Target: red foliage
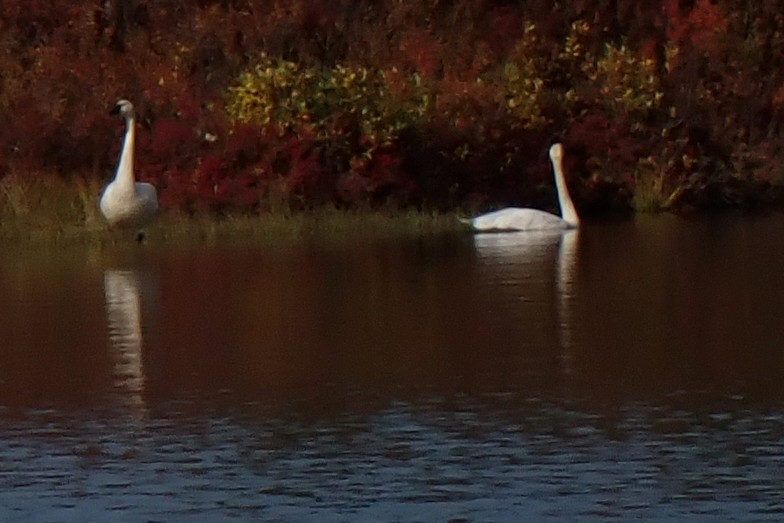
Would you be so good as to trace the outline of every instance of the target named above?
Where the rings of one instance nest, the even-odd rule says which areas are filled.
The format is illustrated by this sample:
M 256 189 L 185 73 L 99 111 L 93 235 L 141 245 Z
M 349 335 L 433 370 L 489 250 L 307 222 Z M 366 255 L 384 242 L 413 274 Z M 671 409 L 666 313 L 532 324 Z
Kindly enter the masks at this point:
M 506 55 L 513 49 L 519 38 L 522 34 L 524 25 L 524 15 L 520 10 L 510 6 L 493 7 L 488 14 L 483 41 L 486 42 L 497 56 L 502 56 Z
M 595 198 L 601 192 L 604 202 L 584 202 L 588 205 L 599 206 L 609 205 L 614 206 L 619 205 L 618 198 L 624 199 L 624 195 L 618 195 L 627 187 L 632 187 L 634 183 L 633 173 L 637 170 L 637 161 L 645 155 L 647 144 L 635 138 L 624 122 L 608 120 L 604 115 L 592 114 L 574 121 L 570 126 L 565 139 L 569 153 L 566 159 L 566 170 L 584 180 L 587 187 L 581 191 L 592 190 Z
M 189 173 L 174 168 L 165 171 L 158 176 L 158 184 L 159 202 L 162 208 L 169 209 L 188 210 L 192 210 L 193 206 L 193 200 L 192 181 Z
M 242 170 L 262 160 L 264 152 L 262 140 L 266 139 L 269 140 L 274 138 L 272 136 L 263 134 L 263 130 L 249 124 L 239 124 L 233 127 L 225 145 L 225 153 L 228 160 L 234 168 Z
M 148 160 L 152 163 L 157 163 L 173 161 L 178 165 L 187 165 L 191 163 L 194 144 L 198 139 L 191 125 L 186 121 L 170 117 L 159 120 L 155 123 L 152 130 L 149 148 L 150 156 Z
M 670 130 L 675 129 L 694 157 L 709 156 L 715 160 L 698 165 L 729 165 L 741 142 L 746 150 L 772 151 L 784 128 L 784 19 L 776 2 L 741 2 L 737 0 L 583 0 L 557 3 L 466 0 L 439 2 L 292 0 L 261 2 L 215 0 L 147 2 L 44 0 L 0 1 L 0 167 L 2 171 L 78 173 L 96 177 L 109 176 L 117 161 L 123 125 L 105 113 L 118 97 L 131 99 L 139 111 L 137 175 L 158 185 L 162 206 L 187 210 L 207 209 L 219 211 L 256 208 L 273 183 L 296 205 L 309 206 L 331 201 L 349 205 L 434 202 L 438 205 L 461 205 L 468 201 L 507 203 L 534 197 L 540 185 L 550 183 L 540 154 L 553 134 L 564 134 L 585 175 L 599 172 L 619 182 L 638 157 L 656 153 L 669 154 Z M 393 96 L 411 97 L 410 73 L 418 71 L 438 107 L 419 128 L 408 129 L 395 143 L 382 149 L 363 140 L 357 124 L 335 118 L 334 136 L 348 128 L 337 148 L 304 134 L 292 136 L 228 122 L 222 105 L 228 88 L 261 51 L 308 64 L 360 64 L 384 70 Z M 597 89 L 580 76 L 579 63 L 566 76 L 549 70 L 544 76 L 543 112 L 550 123 L 531 135 L 499 109 L 505 101 L 499 87 L 480 74 L 500 70 L 516 48 L 527 21 L 536 22 L 538 58 L 551 63 L 575 20 L 587 20 L 591 28 L 585 47 L 599 57 L 608 43 L 622 44 L 659 64 L 664 98 L 661 109 L 644 122 L 615 121 L 590 102 L 568 114 L 557 100 L 567 89 Z M 665 65 L 665 43 L 675 43 L 680 53 Z M 758 165 L 756 153 L 741 154 L 742 165 Z
M 727 29 L 729 24 L 720 7 L 709 0 L 695 0 L 693 7 L 687 12 L 682 8 L 680 0 L 666 0 L 664 10 L 668 20 L 667 31 L 667 37 L 679 46 L 692 46 L 708 57 L 716 57 L 721 49 L 720 39 Z
M 288 142 L 288 146 L 283 158 L 287 165 L 288 174 L 285 186 L 286 194 L 295 202 L 303 206 L 313 203 L 323 203 L 332 199 L 331 188 L 329 183 L 324 174 L 319 150 L 310 139 L 303 139 L 299 137 L 291 137 Z
M 337 185 L 337 195 L 341 202 L 351 205 L 360 202 L 372 204 L 389 203 L 393 202 L 397 205 L 402 205 L 408 202 L 416 189 L 416 183 L 406 175 L 402 167 L 402 162 L 399 157 L 389 152 L 382 152 L 370 158 L 355 158 L 351 163 L 351 169 L 339 178 Z
M 424 28 L 417 28 L 409 30 L 403 35 L 399 48 L 402 54 L 407 60 L 408 64 L 424 78 L 430 79 L 438 77 L 442 72 L 442 62 L 441 58 L 444 54 L 441 44 L 434 35 Z

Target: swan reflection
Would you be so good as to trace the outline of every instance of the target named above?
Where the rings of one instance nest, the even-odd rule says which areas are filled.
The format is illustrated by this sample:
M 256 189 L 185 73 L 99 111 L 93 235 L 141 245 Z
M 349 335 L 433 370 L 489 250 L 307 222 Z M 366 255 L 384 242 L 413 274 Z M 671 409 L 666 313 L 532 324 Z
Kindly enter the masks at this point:
M 107 315 L 108 335 L 112 345 L 113 375 L 113 383 L 115 390 L 122 398 L 122 404 L 134 414 L 143 415 L 145 410 L 144 396 L 145 376 L 143 357 L 142 300 L 142 279 L 138 271 L 121 269 L 107 269 L 104 273 L 104 287 Z
M 562 231 L 522 232 L 498 234 L 478 234 L 473 237 L 476 254 L 483 266 L 490 269 L 489 282 L 493 287 L 498 286 L 505 292 L 512 291 L 516 293 L 523 291 L 530 296 L 516 296 L 528 305 L 527 321 L 538 321 L 555 316 L 556 333 L 562 370 L 566 377 L 574 373 L 573 338 L 573 305 L 576 295 L 577 261 L 579 230 Z M 528 332 L 526 337 L 533 338 L 538 333 Z
M 559 247 L 557 263 L 557 276 L 556 280 L 557 290 L 557 308 L 559 323 L 558 331 L 562 350 L 561 357 L 565 375 L 572 375 L 574 371 L 573 338 L 573 306 L 576 296 L 577 266 L 578 234 L 577 229 L 563 234 Z
M 562 236 L 569 234 L 577 234 L 576 230 L 565 232 L 558 230 L 554 231 L 515 232 L 499 233 L 482 233 L 474 235 L 474 246 L 479 258 L 488 259 L 493 263 L 504 262 L 519 264 L 526 263 L 533 259 L 546 256 L 549 251 L 560 241 Z

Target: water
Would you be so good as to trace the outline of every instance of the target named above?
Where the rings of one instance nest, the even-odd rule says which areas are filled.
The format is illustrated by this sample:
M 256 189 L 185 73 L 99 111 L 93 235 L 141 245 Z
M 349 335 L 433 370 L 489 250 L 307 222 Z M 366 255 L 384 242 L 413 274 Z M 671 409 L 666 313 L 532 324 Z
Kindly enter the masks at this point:
M 366 240 L 342 245 L 310 241 L 287 247 L 231 247 L 32 250 L 7 245 L 0 252 L 0 521 L 376 521 L 665 520 L 780 521 L 784 515 L 784 241 L 784 216 L 750 218 L 730 217 L 693 220 L 665 217 L 591 227 L 563 235 L 469 235 L 406 241 Z

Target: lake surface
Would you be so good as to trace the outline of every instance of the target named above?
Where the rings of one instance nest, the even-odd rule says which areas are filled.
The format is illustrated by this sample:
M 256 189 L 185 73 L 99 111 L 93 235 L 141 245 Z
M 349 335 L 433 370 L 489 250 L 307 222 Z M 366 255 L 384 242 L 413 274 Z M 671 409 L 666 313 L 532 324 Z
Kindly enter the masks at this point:
M 500 522 L 530 520 L 666 520 L 779 521 L 784 519 L 784 216 L 681 219 L 669 216 L 587 227 L 562 235 L 457 235 L 401 241 L 366 239 L 344 244 L 308 241 L 285 247 L 211 247 L 43 248 L 0 246 L 0 521 L 309 521 Z

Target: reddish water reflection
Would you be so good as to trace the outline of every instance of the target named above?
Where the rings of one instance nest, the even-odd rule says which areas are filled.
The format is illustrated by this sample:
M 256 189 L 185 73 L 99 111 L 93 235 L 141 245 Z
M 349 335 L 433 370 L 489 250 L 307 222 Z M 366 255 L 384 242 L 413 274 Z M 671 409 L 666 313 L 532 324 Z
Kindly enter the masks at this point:
M 782 515 L 776 487 L 784 477 L 782 433 L 784 378 L 784 243 L 784 219 L 777 217 L 690 221 L 667 217 L 615 225 L 591 226 L 560 236 L 471 235 L 396 242 L 370 240 L 349 245 L 303 244 L 284 249 L 227 247 L 45 253 L 2 251 L 0 265 L 0 460 L 8 466 L 0 476 L 1 519 L 30 520 L 101 517 L 116 506 L 131 520 L 223 518 L 416 520 L 425 516 L 501 521 L 532 517 L 689 517 L 722 514 Z M 68 478 L 82 478 L 76 491 Z

